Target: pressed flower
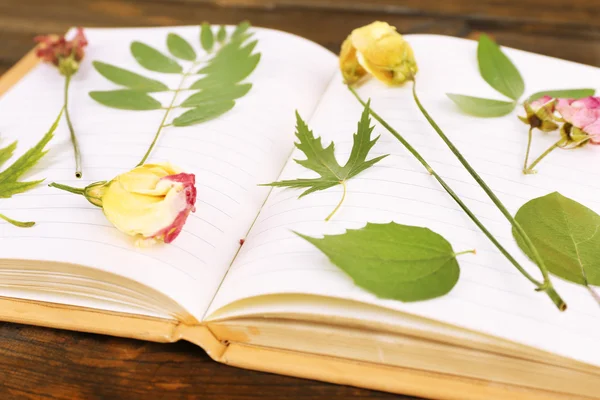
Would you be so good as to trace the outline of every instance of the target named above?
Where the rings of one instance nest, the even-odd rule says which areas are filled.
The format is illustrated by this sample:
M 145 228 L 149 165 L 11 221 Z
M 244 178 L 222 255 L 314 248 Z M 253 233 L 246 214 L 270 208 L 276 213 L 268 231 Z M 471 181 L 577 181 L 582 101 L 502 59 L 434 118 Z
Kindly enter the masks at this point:
M 556 123 L 556 119 L 554 115 L 556 103 L 557 100 L 549 96 L 544 96 L 532 102 L 525 101 L 524 108 L 526 113 L 526 117 L 518 117 L 532 128 L 539 129 L 544 132 L 550 132 L 556 130 L 560 126 Z
M 102 208 L 106 217 L 117 229 L 126 234 L 137 238 L 137 244 L 141 246 L 151 244 L 158 241 L 171 242 L 179 235 L 190 213 L 195 211 L 196 191 L 194 175 L 186 173 L 168 163 L 158 163 L 156 164 L 145 164 L 125 173 L 119 175 L 109 182 L 96 182 L 82 189 L 78 189 L 54 183 L 51 186 L 85 196 L 91 203 Z
M 368 73 L 381 81 L 391 85 L 398 85 L 413 79 L 418 70 L 413 51 L 409 43 L 397 32 L 396 28 L 384 22 L 377 21 L 370 24 L 354 30 L 343 43 L 340 55 L 340 67 L 346 83 L 351 84 L 356 82 Z
M 77 28 L 75 36 L 71 40 L 67 40 L 64 36 L 53 35 L 37 36 L 34 40 L 38 45 L 36 55 L 41 59 L 57 67 L 61 75 L 65 76 L 64 97 L 64 111 L 75 155 L 75 174 L 77 178 L 82 178 L 81 163 L 81 157 L 77 140 L 74 129 L 72 124 L 68 107 L 68 95 L 71 78 L 79 69 L 80 63 L 85 54 L 84 49 L 88 44 L 82 28 Z
M 558 99 L 556 109 L 565 123 L 561 129 L 561 133 L 564 139 L 572 146 L 579 146 L 588 142 L 594 144 L 600 144 L 600 97 L 591 97 L 580 99 Z

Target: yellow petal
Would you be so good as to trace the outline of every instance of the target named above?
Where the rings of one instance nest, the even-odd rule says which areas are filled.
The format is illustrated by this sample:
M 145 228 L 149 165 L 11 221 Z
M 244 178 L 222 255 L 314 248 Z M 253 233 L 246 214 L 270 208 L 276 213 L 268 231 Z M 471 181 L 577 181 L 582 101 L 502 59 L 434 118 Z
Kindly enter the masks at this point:
M 356 49 L 352 45 L 350 38 L 349 36 L 343 43 L 341 49 L 339 59 L 340 68 L 345 82 L 351 84 L 356 82 L 362 78 L 367 72 L 359 63 L 356 54 Z

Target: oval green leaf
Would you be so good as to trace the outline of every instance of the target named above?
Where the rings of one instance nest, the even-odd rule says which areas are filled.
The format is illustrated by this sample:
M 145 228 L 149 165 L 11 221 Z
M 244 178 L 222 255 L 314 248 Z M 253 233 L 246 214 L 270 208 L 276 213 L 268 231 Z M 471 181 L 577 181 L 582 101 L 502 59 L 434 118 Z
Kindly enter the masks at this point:
M 232 34 L 231 37 L 232 40 L 240 40 L 240 39 L 244 40 L 249 36 L 245 34 L 250 27 L 252 25 L 247 21 L 242 21 L 241 23 L 236 26 L 236 28 Z
M 486 35 L 484 34 L 480 36 L 477 52 L 480 74 L 489 85 L 499 92 L 514 100 L 518 100 L 524 92 L 525 86 L 523 79 L 515 65 L 511 61 L 502 51 L 498 45 Z
M 161 103 L 144 92 L 132 90 L 116 90 L 112 91 L 93 91 L 89 93 L 90 97 L 103 105 L 114 108 L 126 110 L 153 110 L 162 108 Z
M 188 126 L 208 121 L 217 117 L 225 113 L 233 108 L 236 103 L 232 100 L 225 100 L 227 101 L 216 102 L 211 104 L 207 104 L 201 107 L 194 108 L 184 113 L 173 120 L 173 126 Z
M 113 65 L 97 61 L 93 61 L 94 68 L 103 76 L 107 79 L 117 84 L 136 90 L 148 92 L 153 92 L 168 91 L 169 89 L 166 85 L 156 80 L 148 78 L 138 74 Z
M 214 90 L 204 90 L 192 95 L 182 102 L 181 107 L 194 107 L 230 100 L 234 100 L 243 96 L 248 93 L 252 86 L 252 84 L 238 84 L 217 88 Z
M 479 117 L 497 117 L 506 115 L 512 112 L 516 106 L 516 102 L 508 102 L 496 100 L 449 93 L 446 95 L 464 112 L 471 115 Z
M 174 60 L 161 53 L 161 52 L 143 43 L 135 41 L 131 45 L 131 53 L 139 64 L 146 69 L 153 71 L 165 73 L 182 73 L 183 71 L 182 67 Z
M 533 101 L 538 99 L 546 95 L 555 98 L 568 98 L 579 99 L 595 95 L 595 89 L 587 88 L 583 88 L 581 89 L 572 89 L 552 90 L 548 90 L 535 93 L 528 97 L 528 101 Z
M 170 53 L 177 58 L 182 59 L 188 61 L 192 61 L 196 60 L 196 53 L 192 46 L 182 37 L 174 33 L 169 33 L 167 37 L 167 46 Z
M 550 273 L 564 279 L 584 286 L 593 285 L 600 286 L 600 216 L 590 209 L 581 204 L 558 193 L 554 192 L 545 196 L 534 199 L 526 203 L 520 208 L 515 217 L 533 243 Z M 518 233 L 513 230 L 513 235 L 520 248 L 532 259 L 531 251 Z
M 221 25 L 218 30 L 216 38 L 219 43 L 223 43 L 225 40 L 227 36 L 227 34 L 226 29 L 224 25 Z
M 348 230 L 344 234 L 327 236 L 316 238 L 298 234 L 321 251 L 338 267 L 351 277 L 357 285 L 381 298 L 399 300 L 407 302 L 431 299 L 445 295 L 454 287 L 458 280 L 460 271 L 455 252 L 449 242 L 438 234 L 426 228 L 397 224 L 393 222 L 386 224 L 378 224 L 368 223 L 364 228 L 357 230 Z
M 205 51 L 209 52 L 212 50 L 214 43 L 214 37 L 210 24 L 209 24 L 205 22 L 201 26 L 200 41 L 202 46 Z

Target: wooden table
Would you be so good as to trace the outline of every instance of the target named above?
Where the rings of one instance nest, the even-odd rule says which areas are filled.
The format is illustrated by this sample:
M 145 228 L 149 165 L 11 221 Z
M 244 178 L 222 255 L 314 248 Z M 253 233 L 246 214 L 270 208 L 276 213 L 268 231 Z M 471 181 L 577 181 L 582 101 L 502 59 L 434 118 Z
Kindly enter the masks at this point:
M 387 21 L 404 33 L 425 32 L 465 37 L 483 31 L 493 35 L 501 44 L 593 65 L 600 66 L 600 0 L 285 0 L 97 0 L 0 0 L 0 75 L 32 48 L 32 37 L 37 34 L 65 32 L 70 26 L 146 26 L 198 24 L 203 21 L 214 23 L 236 23 L 246 18 L 256 25 L 284 30 L 309 38 L 337 52 L 341 42 L 352 29 L 377 19 Z M 0 323 L 0 399 L 220 399 L 389 399 L 410 398 L 382 393 L 237 369 L 215 363 L 198 347 L 184 342 L 165 345 L 116 338 Z

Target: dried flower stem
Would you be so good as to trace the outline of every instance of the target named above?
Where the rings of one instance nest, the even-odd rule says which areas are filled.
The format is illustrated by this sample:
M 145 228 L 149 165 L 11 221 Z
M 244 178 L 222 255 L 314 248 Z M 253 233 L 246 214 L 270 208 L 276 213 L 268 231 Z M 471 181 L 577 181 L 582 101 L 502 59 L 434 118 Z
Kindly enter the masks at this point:
M 566 304 L 555 290 L 548 278 L 548 273 L 543 264 L 540 268 L 544 277 L 544 281 L 540 282 L 528 273 L 518 262 L 496 239 L 476 216 L 441 177 L 435 171 L 410 143 L 384 120 L 371 108 L 370 112 L 374 119 L 376 120 L 394 136 L 425 168 L 440 184 L 444 189 L 470 218 L 507 259 L 513 264 L 521 274 L 536 286 L 536 290 L 543 291 L 548 295 L 559 310 L 564 311 L 566 308 Z M 413 93 L 418 106 L 430 123 L 467 169 L 480 185 L 492 199 L 497 206 L 505 211 L 510 219 L 517 225 L 518 224 L 493 193 L 467 162 L 434 122 L 419 101 L 413 86 Z M 366 103 L 360 97 L 353 87 L 347 86 L 353 94 L 362 105 L 366 107 Z M 524 241 L 526 236 L 523 231 Z M 531 251 L 537 254 L 537 250 Z
M 70 74 L 65 75 L 64 96 L 64 104 L 65 116 L 70 133 L 70 137 L 73 147 L 75 159 L 75 174 L 76 178 L 82 178 L 81 156 L 79 147 L 78 143 L 72 123 L 70 117 L 68 106 L 68 102 L 69 96 L 68 96 L 71 79 L 72 75 Z
M 529 157 L 532 140 L 533 132 L 533 127 L 530 126 L 528 133 L 528 141 L 527 145 L 525 158 L 523 166 L 523 174 L 533 173 L 531 172 L 533 171 L 528 170 L 527 166 Z
M 537 164 L 555 149 L 561 145 L 564 141 L 564 139 L 562 138 L 559 140 L 542 153 L 539 157 L 532 162 L 531 165 L 524 170 L 524 173 L 529 174 L 535 173 L 534 169 Z

